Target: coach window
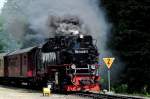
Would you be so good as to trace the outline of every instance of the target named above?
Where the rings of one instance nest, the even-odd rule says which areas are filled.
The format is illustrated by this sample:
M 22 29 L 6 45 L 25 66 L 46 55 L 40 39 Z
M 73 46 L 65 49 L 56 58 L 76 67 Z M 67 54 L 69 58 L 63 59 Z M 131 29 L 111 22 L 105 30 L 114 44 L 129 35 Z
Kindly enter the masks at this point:
M 28 64 L 27 63 L 27 56 L 24 56 L 24 65 Z

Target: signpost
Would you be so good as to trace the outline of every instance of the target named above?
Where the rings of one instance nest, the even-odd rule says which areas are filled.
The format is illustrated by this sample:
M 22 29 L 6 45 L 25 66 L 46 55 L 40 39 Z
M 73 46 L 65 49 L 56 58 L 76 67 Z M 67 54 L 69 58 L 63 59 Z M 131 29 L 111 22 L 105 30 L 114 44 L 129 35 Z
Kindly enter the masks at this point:
M 110 93 L 110 69 L 112 65 L 113 61 L 114 63 L 115 58 L 103 58 L 103 60 L 108 68 L 108 87 Z

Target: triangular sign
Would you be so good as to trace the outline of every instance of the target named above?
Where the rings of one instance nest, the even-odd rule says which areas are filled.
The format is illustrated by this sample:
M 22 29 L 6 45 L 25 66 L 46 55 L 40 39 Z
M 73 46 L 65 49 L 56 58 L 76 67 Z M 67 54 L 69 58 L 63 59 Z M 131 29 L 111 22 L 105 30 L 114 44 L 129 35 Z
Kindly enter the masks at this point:
M 103 58 L 103 60 L 108 68 L 109 70 L 110 68 L 111 67 L 113 62 L 114 62 L 115 58 Z

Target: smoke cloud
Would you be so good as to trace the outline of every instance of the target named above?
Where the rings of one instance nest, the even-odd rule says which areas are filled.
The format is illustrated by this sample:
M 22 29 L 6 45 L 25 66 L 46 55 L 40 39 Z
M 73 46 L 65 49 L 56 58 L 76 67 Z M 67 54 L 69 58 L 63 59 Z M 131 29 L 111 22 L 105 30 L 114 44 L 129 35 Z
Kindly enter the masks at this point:
M 100 4 L 99 0 L 9 0 L 4 7 L 2 14 L 5 20 L 4 28 L 5 32 L 10 33 L 15 40 L 21 44 L 22 44 L 22 47 L 26 47 L 35 45 L 44 40 L 45 38 L 52 37 L 57 33 L 65 33 L 69 32 L 65 30 L 69 29 L 78 30 L 83 33 L 86 34 L 90 34 L 94 37 L 93 38 L 97 40 L 97 44 L 100 54 L 100 63 L 101 65 L 100 72 L 102 76 L 106 75 L 106 65 L 105 67 L 102 61 L 102 57 L 108 56 L 112 56 L 112 55 L 106 48 L 107 37 L 110 29 L 110 24 L 106 21 L 106 17 L 105 14 L 99 4 Z M 113 74 L 117 74 L 116 71 L 112 71 Z M 65 23 L 69 21 L 71 21 L 67 24 Z
M 99 10 L 98 0 L 43 0 L 24 0 L 26 1 L 20 0 L 9 0 L 5 6 L 3 10 L 3 14 L 2 14 L 5 18 L 5 29 L 7 32 L 12 34 L 18 41 L 23 42 L 24 39 L 39 38 L 43 38 L 41 39 L 49 37 L 54 36 L 54 28 L 50 26 L 50 21 L 52 18 L 52 22 L 53 21 L 57 19 L 57 21 L 69 18 L 74 16 L 74 19 L 78 19 L 81 27 L 78 28 L 82 27 L 81 31 L 85 33 L 89 33 L 93 35 L 95 39 L 97 39 L 101 41 L 97 43 L 103 42 L 105 42 L 98 45 L 104 46 L 106 41 L 106 36 L 109 29 L 108 28 L 108 24 L 105 19 L 104 13 L 100 8 Z M 101 49 L 103 48 L 105 47 L 101 47 Z

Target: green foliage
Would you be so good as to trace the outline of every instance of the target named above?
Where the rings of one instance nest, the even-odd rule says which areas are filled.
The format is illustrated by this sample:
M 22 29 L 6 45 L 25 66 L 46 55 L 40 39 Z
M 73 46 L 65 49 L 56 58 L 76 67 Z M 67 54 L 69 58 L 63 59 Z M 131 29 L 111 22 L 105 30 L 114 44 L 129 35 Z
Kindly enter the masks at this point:
M 150 91 L 150 65 L 148 61 L 150 60 L 150 30 L 149 25 L 150 27 L 150 22 L 148 21 L 150 17 L 150 1 L 148 0 L 144 0 L 140 1 L 136 0 L 110 0 L 102 0 L 102 2 L 107 10 L 107 14 L 111 23 L 113 23 L 112 34 L 109 39 L 108 46 L 112 50 L 114 55 L 120 56 L 122 61 L 126 66 L 126 68 L 123 73 L 122 76 L 121 82 L 129 84 L 128 85 L 128 91 L 131 92 L 137 91 L 138 92 L 142 92 L 143 89 L 146 84 L 147 88 L 146 92 Z
M 105 85 L 106 81 L 104 78 L 101 78 L 99 82 L 99 83 L 103 85 L 104 83 Z
M 112 90 L 116 92 L 117 93 L 127 93 L 128 91 L 128 85 L 126 84 L 122 84 L 120 85 L 115 85 Z
M 4 52 L 4 48 L 6 45 L 4 39 L 5 41 L 3 30 L 3 20 L 1 16 L 0 17 L 0 52 Z
M 3 20 L 1 16 L 0 17 L 0 32 L 4 31 L 3 30 Z

